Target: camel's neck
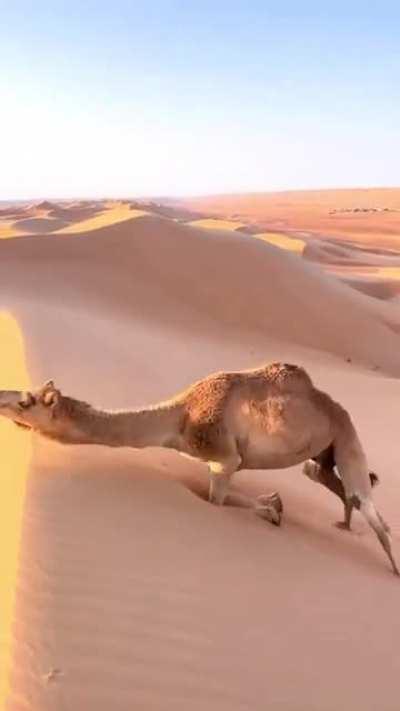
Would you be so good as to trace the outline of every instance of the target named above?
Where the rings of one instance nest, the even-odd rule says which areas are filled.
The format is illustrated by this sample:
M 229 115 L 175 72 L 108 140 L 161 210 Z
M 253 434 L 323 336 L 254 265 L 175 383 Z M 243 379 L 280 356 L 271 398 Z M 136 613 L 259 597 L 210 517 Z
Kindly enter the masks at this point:
M 107 411 L 89 408 L 80 412 L 79 409 L 69 415 L 55 431 L 48 433 L 50 437 L 72 444 L 100 444 L 117 447 L 124 446 L 139 448 L 149 446 L 168 446 L 175 447 L 179 437 L 180 410 L 177 405 L 163 404 L 152 408 L 130 411 Z

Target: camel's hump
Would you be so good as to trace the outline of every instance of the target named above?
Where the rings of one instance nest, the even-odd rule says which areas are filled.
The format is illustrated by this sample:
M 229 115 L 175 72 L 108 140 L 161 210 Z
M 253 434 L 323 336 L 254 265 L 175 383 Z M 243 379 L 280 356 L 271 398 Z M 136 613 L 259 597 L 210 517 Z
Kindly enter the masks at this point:
M 313 386 L 312 380 L 306 371 L 301 367 L 293 364 L 278 362 L 274 362 L 263 368 L 265 376 L 270 383 L 286 389 L 308 388 Z
M 285 363 L 275 362 L 257 369 L 247 371 L 215 373 L 192 385 L 183 395 L 184 402 L 193 419 L 205 419 L 214 422 L 221 415 L 233 391 L 247 385 L 251 387 L 252 396 L 263 398 L 267 397 L 269 387 L 287 393 L 303 392 L 313 387 L 311 379 L 304 369 L 298 366 Z

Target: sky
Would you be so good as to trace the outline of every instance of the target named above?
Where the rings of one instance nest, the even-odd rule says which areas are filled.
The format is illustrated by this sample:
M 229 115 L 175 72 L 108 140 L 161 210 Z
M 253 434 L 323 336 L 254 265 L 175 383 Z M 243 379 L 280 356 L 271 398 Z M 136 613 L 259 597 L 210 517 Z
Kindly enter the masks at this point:
M 359 186 L 400 186 L 400 3 L 381 1 L 235 0 L 116 0 L 110 1 L 0 0 L 0 199 L 160 196 Z

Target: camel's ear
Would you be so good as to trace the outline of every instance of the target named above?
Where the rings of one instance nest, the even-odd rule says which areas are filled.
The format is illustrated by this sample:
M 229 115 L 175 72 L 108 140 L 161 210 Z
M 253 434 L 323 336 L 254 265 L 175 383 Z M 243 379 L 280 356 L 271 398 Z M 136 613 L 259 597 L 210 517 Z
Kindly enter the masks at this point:
M 37 394 L 39 401 L 47 407 L 55 407 L 58 403 L 61 397 L 61 392 L 56 388 L 53 380 L 49 380 L 40 388 Z
M 58 403 L 60 399 L 61 395 L 60 391 L 53 389 L 49 389 L 42 394 L 41 400 L 45 406 L 50 407 L 55 407 Z
M 51 397 L 52 393 L 58 392 L 54 384 L 54 380 L 47 380 L 47 382 L 38 390 L 37 394 L 40 400 L 46 405 L 51 405 Z

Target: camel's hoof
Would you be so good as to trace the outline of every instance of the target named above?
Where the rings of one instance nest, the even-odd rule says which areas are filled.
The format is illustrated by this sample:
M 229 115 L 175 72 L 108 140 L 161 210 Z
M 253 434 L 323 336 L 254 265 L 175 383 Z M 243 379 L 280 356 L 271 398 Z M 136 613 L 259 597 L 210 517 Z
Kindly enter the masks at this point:
M 272 494 L 266 495 L 261 495 L 257 497 L 257 503 L 263 506 L 273 506 L 279 513 L 283 513 L 283 506 L 281 498 L 278 492 L 273 492 Z
M 351 530 L 350 525 L 343 521 L 338 521 L 333 524 L 337 529 L 344 530 L 350 531 Z
M 278 493 L 275 492 L 270 495 L 262 495 L 257 498 L 255 509 L 255 514 L 277 526 L 280 526 L 283 509 L 282 501 Z
M 378 476 L 375 472 L 369 472 L 369 476 L 371 485 L 373 487 L 377 486 L 380 482 L 380 480 Z
M 272 506 L 257 506 L 255 510 L 256 515 L 263 519 L 268 521 L 274 525 L 280 526 L 281 522 L 281 514 L 275 510 Z

